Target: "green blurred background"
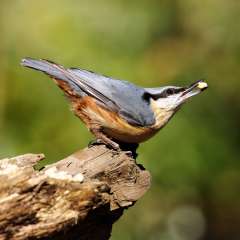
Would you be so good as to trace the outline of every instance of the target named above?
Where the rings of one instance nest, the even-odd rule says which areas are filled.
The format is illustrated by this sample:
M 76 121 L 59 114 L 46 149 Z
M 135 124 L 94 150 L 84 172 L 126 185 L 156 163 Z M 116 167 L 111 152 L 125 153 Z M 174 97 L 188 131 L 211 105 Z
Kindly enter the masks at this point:
M 44 152 L 47 157 L 45 164 L 62 158 L 86 145 L 92 137 L 84 126 L 69 110 L 69 106 L 62 93 L 51 80 L 42 74 L 22 68 L 19 64 L 21 58 L 26 56 L 51 59 L 64 65 L 86 68 L 117 78 L 126 79 L 140 85 L 150 87 L 172 84 L 177 85 L 184 85 L 200 78 L 206 78 L 209 84 L 209 89 L 185 105 L 182 109 L 160 133 L 140 147 L 138 160 L 152 173 L 152 186 L 148 193 L 114 225 L 112 240 L 138 240 L 146 239 L 155 240 L 240 239 L 240 174 L 239 147 L 240 133 L 239 128 L 240 114 L 240 0 L 207 0 L 203 1 L 187 0 L 91 0 L 34 1 L 26 0 L 0 1 L 0 154 L 1 158 L 29 152 Z

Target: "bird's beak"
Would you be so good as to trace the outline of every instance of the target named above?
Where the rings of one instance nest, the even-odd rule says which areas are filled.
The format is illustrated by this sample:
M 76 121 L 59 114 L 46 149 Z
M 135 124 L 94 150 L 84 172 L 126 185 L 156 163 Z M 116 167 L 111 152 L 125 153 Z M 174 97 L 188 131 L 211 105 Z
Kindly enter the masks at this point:
M 208 88 L 208 84 L 203 80 L 199 80 L 195 82 L 188 87 L 184 88 L 186 89 L 181 93 L 181 97 L 185 98 L 186 99 L 200 93 L 201 92 Z

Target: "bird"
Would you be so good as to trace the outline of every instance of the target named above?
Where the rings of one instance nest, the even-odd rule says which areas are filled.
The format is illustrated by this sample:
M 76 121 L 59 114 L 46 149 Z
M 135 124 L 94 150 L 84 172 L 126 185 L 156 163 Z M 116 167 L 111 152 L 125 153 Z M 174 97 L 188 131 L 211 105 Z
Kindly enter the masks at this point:
M 35 59 L 27 57 L 21 60 L 21 65 L 25 67 L 37 70 L 50 76 L 61 89 L 70 101 L 72 109 L 75 115 L 80 118 L 90 131 L 96 137 L 96 141 L 104 144 L 110 148 L 116 150 L 121 149 L 121 143 L 126 144 L 138 144 L 143 142 L 154 136 L 158 131 L 164 127 L 186 101 L 208 88 L 208 84 L 203 80 L 198 80 L 186 87 L 176 86 L 167 86 L 151 88 L 146 88 L 138 86 L 128 81 L 115 79 L 94 72 L 79 68 L 66 68 L 52 61 L 41 59 Z

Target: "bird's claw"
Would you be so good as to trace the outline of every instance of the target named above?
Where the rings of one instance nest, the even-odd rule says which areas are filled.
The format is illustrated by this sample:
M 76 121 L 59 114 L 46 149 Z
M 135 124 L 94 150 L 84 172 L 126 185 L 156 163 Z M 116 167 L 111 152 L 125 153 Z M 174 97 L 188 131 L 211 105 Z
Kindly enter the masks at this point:
M 101 145 L 106 144 L 100 139 L 93 139 L 95 140 L 91 140 L 88 144 L 89 149 L 90 148 L 97 145 Z
M 133 157 L 133 152 L 131 151 L 125 151 L 125 154 L 130 157 Z
M 110 142 L 106 142 L 101 139 L 95 139 L 91 141 L 90 141 L 88 145 L 89 149 L 90 148 L 97 145 L 106 145 L 107 147 L 116 151 L 120 151 L 121 150 L 119 146 L 120 145 L 114 142 L 112 140 L 110 144 Z

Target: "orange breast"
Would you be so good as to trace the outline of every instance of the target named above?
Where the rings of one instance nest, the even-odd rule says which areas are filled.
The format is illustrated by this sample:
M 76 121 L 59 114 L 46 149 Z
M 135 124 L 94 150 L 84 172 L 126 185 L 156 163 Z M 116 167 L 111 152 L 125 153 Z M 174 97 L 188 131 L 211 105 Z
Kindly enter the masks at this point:
M 71 100 L 73 104 L 73 109 L 76 115 L 82 119 L 89 129 L 94 126 L 101 126 L 106 134 L 107 135 L 112 138 L 120 141 L 132 143 L 137 143 L 142 142 L 148 139 L 154 135 L 157 131 L 159 130 L 153 127 L 139 127 L 130 125 L 129 123 L 122 118 L 115 112 L 111 112 L 105 108 L 96 103 L 96 100 L 93 98 L 89 96 L 85 97 L 75 99 L 73 97 Z
M 146 127 L 139 127 L 130 125 L 127 121 L 122 118 L 116 113 L 110 111 L 103 107 L 98 104 L 94 98 L 89 96 L 83 97 L 79 96 L 64 80 L 54 79 L 58 86 L 65 92 L 66 96 L 70 99 L 74 113 L 86 124 L 89 129 L 96 127 L 102 127 L 103 131 L 110 137 L 123 142 L 136 143 L 142 142 L 148 139 L 154 135 L 160 129 L 167 123 L 173 114 L 171 111 L 165 111 L 158 106 L 157 101 L 151 100 L 150 106 L 155 114 L 155 119 L 156 121 L 154 125 Z

